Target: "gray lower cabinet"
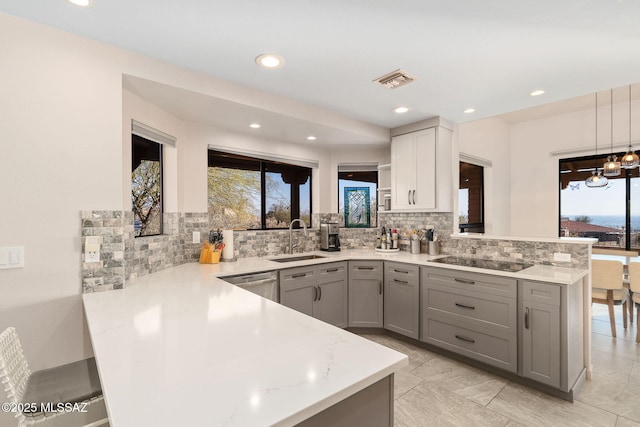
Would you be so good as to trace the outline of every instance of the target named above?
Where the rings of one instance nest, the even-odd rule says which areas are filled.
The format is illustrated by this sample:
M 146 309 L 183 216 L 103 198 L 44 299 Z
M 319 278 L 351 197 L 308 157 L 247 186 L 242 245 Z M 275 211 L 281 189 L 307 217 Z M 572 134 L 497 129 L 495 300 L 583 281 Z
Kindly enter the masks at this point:
M 384 328 L 412 338 L 419 339 L 420 317 L 420 294 L 419 267 L 414 265 L 392 262 L 384 262 Z
M 338 262 L 334 263 L 280 270 L 280 300 L 281 304 L 339 327 L 343 328 L 347 326 L 348 309 L 347 262 Z
M 383 327 L 383 261 L 349 261 L 349 283 L 348 288 L 349 316 L 348 325 L 351 327 Z
M 567 391 L 571 389 L 583 370 L 582 307 L 582 284 L 564 285 L 522 280 L 519 285 L 521 297 L 521 375 L 527 378 Z
M 420 340 L 512 372 L 518 372 L 517 302 L 517 280 L 509 278 L 433 267 L 423 267 L 421 277 L 422 333 Z

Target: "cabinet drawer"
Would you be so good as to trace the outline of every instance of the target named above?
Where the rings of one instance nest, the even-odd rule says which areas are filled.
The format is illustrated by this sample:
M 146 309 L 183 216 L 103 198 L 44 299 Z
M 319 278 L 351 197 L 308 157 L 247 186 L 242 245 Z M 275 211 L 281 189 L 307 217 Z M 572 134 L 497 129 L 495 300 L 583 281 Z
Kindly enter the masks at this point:
M 378 278 L 382 278 L 383 270 L 383 262 L 379 261 L 349 261 L 349 273 L 351 277 L 361 278 L 374 277 Z
M 422 305 L 426 315 L 430 316 L 434 313 L 439 313 L 463 320 L 476 322 L 483 326 L 514 335 L 517 333 L 517 299 L 479 293 L 464 290 L 447 288 L 439 286 L 423 286 L 422 293 Z
M 419 267 L 417 266 L 407 264 L 390 262 L 385 262 L 385 279 L 390 278 L 396 278 L 410 282 L 417 281 L 419 277 Z
M 524 301 L 528 301 L 557 306 L 560 306 L 561 294 L 560 286 L 544 283 L 528 281 L 523 281 L 523 295 L 522 297 Z
M 321 278 L 325 278 L 329 276 L 346 276 L 347 272 L 347 262 L 338 262 L 319 266 L 318 271 L 318 276 Z
M 515 298 L 517 297 L 517 280 L 499 276 L 446 269 L 445 268 L 423 267 L 422 283 L 431 283 L 459 289 L 466 289 L 489 294 Z
M 309 266 L 307 267 L 302 267 L 283 270 L 280 271 L 280 282 L 281 284 L 285 283 L 289 281 L 295 281 L 313 279 L 317 277 L 317 266 Z
M 469 328 L 442 321 L 436 318 L 424 317 L 423 322 L 423 341 L 427 342 L 497 367 L 513 372 L 517 372 L 517 340 L 515 336 L 508 336 L 493 335 Z

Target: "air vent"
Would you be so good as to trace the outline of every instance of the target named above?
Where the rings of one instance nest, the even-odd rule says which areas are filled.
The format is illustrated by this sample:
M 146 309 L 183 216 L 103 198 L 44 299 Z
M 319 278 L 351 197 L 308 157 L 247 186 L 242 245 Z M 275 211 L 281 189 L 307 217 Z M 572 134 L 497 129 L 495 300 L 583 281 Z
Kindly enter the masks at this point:
M 417 79 L 405 71 L 400 69 L 399 70 L 394 71 L 375 80 L 374 81 L 390 89 L 394 89 L 412 82 Z

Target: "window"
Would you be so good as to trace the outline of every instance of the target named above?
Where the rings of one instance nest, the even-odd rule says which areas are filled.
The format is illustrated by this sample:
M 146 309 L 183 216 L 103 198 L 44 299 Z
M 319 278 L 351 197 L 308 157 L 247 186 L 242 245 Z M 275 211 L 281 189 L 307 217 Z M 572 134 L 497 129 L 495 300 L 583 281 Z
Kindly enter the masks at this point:
M 344 227 L 371 227 L 375 228 L 377 225 L 377 202 L 378 176 L 377 167 L 365 166 L 340 166 L 338 173 L 338 202 L 339 212 L 344 219 Z M 371 170 L 361 170 L 363 169 L 373 169 Z
M 162 145 L 137 135 L 132 135 L 132 208 L 134 215 L 134 237 L 157 235 L 162 234 L 163 191 L 162 174 Z
M 300 218 L 310 227 L 311 223 L 311 168 L 270 161 L 213 150 L 209 150 L 208 159 L 208 209 L 218 227 L 248 229 L 270 229 L 287 228 L 293 219 Z
M 608 155 L 598 155 L 572 158 L 559 160 L 560 204 L 559 235 L 567 237 L 589 237 L 598 239 L 597 246 L 629 249 L 639 249 L 638 234 L 640 227 L 640 181 L 638 169 L 622 170 L 622 174 L 616 177 L 608 177 L 608 186 L 597 188 L 589 188 L 585 186 L 585 181 L 592 173 L 596 167 L 601 171 Z M 619 158 L 625 153 L 617 153 Z
M 459 226 L 460 232 L 465 232 L 484 233 L 484 168 L 481 166 L 461 161 L 459 167 Z

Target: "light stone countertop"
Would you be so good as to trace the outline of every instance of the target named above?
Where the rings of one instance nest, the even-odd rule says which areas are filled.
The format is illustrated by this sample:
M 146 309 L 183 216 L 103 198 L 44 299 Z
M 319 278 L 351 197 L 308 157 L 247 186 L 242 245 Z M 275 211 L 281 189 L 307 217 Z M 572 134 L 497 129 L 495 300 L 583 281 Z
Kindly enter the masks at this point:
M 253 294 L 225 282 L 217 277 L 348 260 L 385 260 L 565 284 L 572 284 L 589 274 L 586 270 L 537 265 L 515 273 L 431 263 L 434 258 L 424 254 L 396 253 L 382 254 L 369 250 L 344 250 L 340 252 L 314 252 L 327 258 L 283 263 L 273 262 L 272 258 L 243 258 L 238 261 L 211 265 L 185 264 L 129 281 L 123 290 L 83 294 L 86 317 L 97 362 L 111 424 L 115 427 L 148 425 L 161 426 L 194 425 L 293 425 L 314 415 L 400 369 L 408 363 L 407 356 Z

